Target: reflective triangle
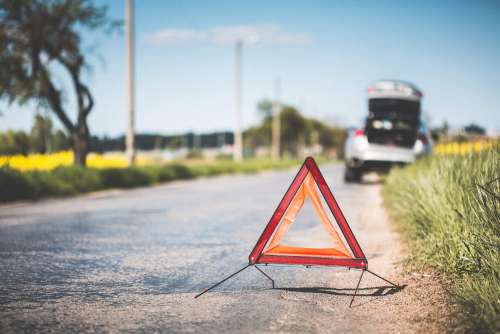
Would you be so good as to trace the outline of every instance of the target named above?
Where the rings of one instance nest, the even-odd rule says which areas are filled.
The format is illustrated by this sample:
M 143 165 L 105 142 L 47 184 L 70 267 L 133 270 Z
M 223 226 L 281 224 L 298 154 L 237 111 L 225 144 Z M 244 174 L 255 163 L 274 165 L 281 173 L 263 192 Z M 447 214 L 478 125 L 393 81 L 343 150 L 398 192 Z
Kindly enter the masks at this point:
M 251 253 L 249 257 L 250 264 L 263 263 L 271 263 L 313 265 L 323 265 L 367 268 L 367 260 L 329 188 L 313 158 L 307 158 L 281 201 Z M 325 248 L 299 247 L 282 245 L 282 239 L 294 222 L 297 215 L 307 199 L 311 201 L 318 217 L 331 242 L 331 247 Z M 320 198 L 320 192 L 334 218 L 335 222 L 331 221 Z M 333 223 L 336 223 L 345 240 L 345 242 L 334 227 Z

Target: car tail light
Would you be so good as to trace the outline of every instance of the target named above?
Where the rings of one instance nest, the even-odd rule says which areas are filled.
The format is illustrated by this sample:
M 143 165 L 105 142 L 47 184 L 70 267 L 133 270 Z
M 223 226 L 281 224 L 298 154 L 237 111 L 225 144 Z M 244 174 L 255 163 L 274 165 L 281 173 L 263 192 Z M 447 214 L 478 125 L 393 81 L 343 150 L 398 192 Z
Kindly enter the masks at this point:
M 355 137 L 361 137 L 365 135 L 364 130 L 360 129 L 359 129 L 355 131 L 354 134 Z

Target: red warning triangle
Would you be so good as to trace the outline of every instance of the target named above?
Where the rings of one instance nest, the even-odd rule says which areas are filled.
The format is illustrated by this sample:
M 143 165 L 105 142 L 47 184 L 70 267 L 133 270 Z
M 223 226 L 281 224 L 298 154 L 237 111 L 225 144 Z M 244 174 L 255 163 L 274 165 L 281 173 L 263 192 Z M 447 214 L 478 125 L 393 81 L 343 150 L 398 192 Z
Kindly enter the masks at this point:
M 250 264 L 285 264 L 308 265 L 341 266 L 356 268 L 367 268 L 367 260 L 325 180 L 313 158 L 308 157 L 298 172 L 260 237 L 249 257 Z M 303 206 L 306 199 L 311 201 L 318 217 L 331 241 L 331 247 L 325 248 L 314 248 L 281 245 L 282 238 L 294 222 L 296 216 Z M 344 242 L 326 213 L 316 186 L 332 214 L 346 242 Z

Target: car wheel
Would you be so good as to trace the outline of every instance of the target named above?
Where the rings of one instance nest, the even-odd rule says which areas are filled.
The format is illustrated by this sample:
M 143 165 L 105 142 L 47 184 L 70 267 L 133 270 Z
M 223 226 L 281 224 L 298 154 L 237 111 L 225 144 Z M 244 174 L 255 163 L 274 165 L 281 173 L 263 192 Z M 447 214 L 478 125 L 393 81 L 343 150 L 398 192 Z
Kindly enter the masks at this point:
M 355 182 L 360 182 L 362 178 L 362 172 L 361 168 L 353 168 L 345 166 L 344 176 L 344 180 L 346 183 Z

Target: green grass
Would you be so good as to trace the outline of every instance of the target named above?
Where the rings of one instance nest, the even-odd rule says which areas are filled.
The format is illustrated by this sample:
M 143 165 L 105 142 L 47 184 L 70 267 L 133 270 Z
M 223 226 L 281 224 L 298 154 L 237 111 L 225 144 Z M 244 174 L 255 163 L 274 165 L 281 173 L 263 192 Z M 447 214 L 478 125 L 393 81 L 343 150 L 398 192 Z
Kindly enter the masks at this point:
M 254 173 L 268 169 L 282 169 L 291 167 L 300 164 L 297 160 L 287 159 L 279 161 L 274 161 L 267 159 L 250 159 L 241 164 L 228 160 L 220 160 L 213 162 L 201 162 L 177 163 L 120 169 L 116 168 L 98 169 L 75 167 L 61 167 L 49 172 L 44 171 L 21 172 L 5 167 L 0 167 L 0 202 L 4 202 L 17 200 L 34 199 L 50 196 L 62 196 L 113 188 L 129 188 L 152 185 L 177 180 L 204 177 L 222 174 L 243 173 Z
M 398 225 L 408 243 L 411 254 L 407 262 L 413 270 L 428 267 L 436 268 L 450 284 L 452 295 L 463 307 L 464 323 L 471 332 L 500 332 L 500 178 L 500 145 L 479 153 L 463 156 L 429 157 L 405 168 L 392 170 L 386 180 L 383 191 L 384 201 L 391 217 Z

